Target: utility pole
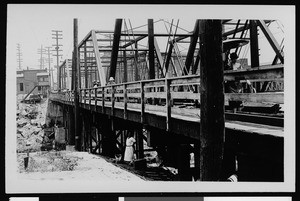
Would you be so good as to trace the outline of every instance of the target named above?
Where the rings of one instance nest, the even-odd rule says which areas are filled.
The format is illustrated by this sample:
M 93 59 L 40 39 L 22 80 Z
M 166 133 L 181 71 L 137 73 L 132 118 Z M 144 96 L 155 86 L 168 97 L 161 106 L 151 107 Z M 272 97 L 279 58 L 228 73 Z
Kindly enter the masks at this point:
M 55 36 L 51 38 L 56 40 L 56 44 L 52 45 L 55 46 L 55 50 L 52 51 L 56 51 L 56 54 L 52 55 L 57 57 L 57 66 L 56 64 L 57 72 L 57 86 L 58 90 L 60 88 L 59 83 L 60 83 L 59 80 L 59 56 L 63 56 L 59 54 L 59 51 L 63 51 L 59 49 L 60 48 L 58 47 L 63 45 L 59 44 L 58 40 L 60 39 L 64 39 L 62 37 L 62 31 L 58 30 L 52 30 L 53 34 L 52 32 L 52 36 Z
M 80 151 L 80 143 L 81 141 L 80 136 L 79 123 L 80 125 L 79 118 L 79 103 L 78 90 L 79 70 L 80 70 L 79 66 L 80 64 L 79 63 L 78 44 L 78 20 L 76 17 L 73 22 L 74 34 L 74 43 L 73 60 L 72 67 L 73 67 L 72 71 L 74 80 L 74 94 L 75 112 L 75 122 L 74 120 L 75 126 L 75 149 L 79 151 Z
M 44 61 L 43 63 L 44 60 L 43 55 L 45 52 L 45 48 L 44 50 L 42 44 L 40 49 L 38 49 L 38 54 L 40 54 L 40 60 L 39 58 L 40 64 L 40 69 L 44 69 Z
M 17 47 L 17 55 L 18 69 L 21 70 L 22 69 L 21 65 L 22 59 L 21 60 L 22 53 L 21 52 L 20 45 L 18 42 Z
M 200 109 L 201 113 L 200 124 L 200 141 L 199 145 L 200 153 L 196 163 L 196 157 L 195 160 L 195 167 L 199 168 L 201 181 L 217 181 L 220 179 L 222 162 L 225 136 L 224 103 L 224 73 L 222 57 L 222 27 L 221 20 L 199 20 L 200 58 L 201 62 L 200 75 L 200 95 L 201 105 Z
M 49 68 L 48 72 L 50 73 L 50 87 L 54 88 L 53 87 L 53 82 L 54 84 L 53 75 L 53 69 L 51 68 L 52 58 L 50 58 L 51 53 L 50 55 L 50 48 L 52 47 L 44 47 L 47 48 L 48 60 L 48 70 Z

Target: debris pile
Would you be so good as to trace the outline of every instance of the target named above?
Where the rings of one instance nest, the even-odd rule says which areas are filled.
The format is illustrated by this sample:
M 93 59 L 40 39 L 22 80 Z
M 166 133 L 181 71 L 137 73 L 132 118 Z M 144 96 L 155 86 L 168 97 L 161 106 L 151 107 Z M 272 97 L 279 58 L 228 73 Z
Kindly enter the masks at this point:
M 47 100 L 38 104 L 33 104 L 17 103 L 17 117 L 16 121 L 17 125 L 17 152 L 19 153 L 36 151 L 40 151 L 43 144 L 48 143 L 52 143 L 50 138 L 46 135 L 49 134 L 43 130 L 46 128 L 45 121 L 45 117 L 47 106 Z

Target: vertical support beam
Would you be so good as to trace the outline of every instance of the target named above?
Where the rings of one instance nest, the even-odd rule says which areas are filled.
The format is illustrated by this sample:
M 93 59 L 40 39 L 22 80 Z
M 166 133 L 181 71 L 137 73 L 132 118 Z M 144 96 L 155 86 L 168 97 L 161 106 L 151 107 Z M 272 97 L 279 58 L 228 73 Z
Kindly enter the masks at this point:
M 102 112 L 104 115 L 105 111 L 105 88 L 103 87 L 101 87 L 102 91 Z
M 144 82 L 142 81 L 140 82 L 141 86 L 141 122 L 143 125 L 144 121 L 145 106 L 145 95 L 144 86 Z
M 144 158 L 144 154 L 143 141 L 143 136 L 142 136 L 143 134 L 142 127 L 140 128 L 138 128 L 136 133 L 137 143 L 137 151 L 138 149 L 137 155 L 137 159 L 141 159 Z
M 134 79 L 136 81 L 138 81 L 139 76 L 138 61 L 138 50 L 137 52 L 138 45 L 136 41 L 135 45 L 134 58 L 134 73 L 135 71 L 134 76 L 135 76 Z
M 124 118 L 126 121 L 127 117 L 127 101 L 128 103 L 127 96 L 127 86 L 128 85 L 124 84 Z
M 69 108 L 70 106 L 69 115 L 69 127 L 68 131 L 69 129 L 68 141 L 69 145 L 75 145 L 75 122 L 74 113 L 75 113 L 72 107 L 70 105 Z
M 71 81 L 70 77 L 69 62 L 68 58 L 67 60 L 66 58 L 66 66 L 67 80 L 67 87 L 66 88 L 70 90 L 71 88 L 71 86 L 70 79 Z
M 170 131 L 171 115 L 171 99 L 170 84 L 170 80 L 166 79 L 165 79 L 166 101 L 166 105 L 167 109 L 166 107 L 167 112 L 166 117 L 166 127 L 167 129 L 165 130 Z
M 154 49 L 154 30 L 153 19 L 148 19 L 148 38 L 149 54 L 149 79 L 155 79 L 155 66 Z
M 128 81 L 127 68 L 127 61 L 126 56 L 126 52 L 124 49 L 123 53 L 123 57 L 124 71 L 124 78 L 123 82 L 126 83 Z
M 283 55 L 282 55 L 280 46 L 275 38 L 263 20 L 256 20 L 257 23 L 263 32 L 271 46 L 275 52 L 276 54 L 279 58 L 282 64 L 283 62 L 284 64 L 284 60 Z
M 115 79 L 116 70 L 118 55 L 119 45 L 121 33 L 122 25 L 122 19 L 116 19 L 115 24 L 115 26 L 113 40 L 111 56 L 110 65 L 109 73 L 109 77 L 113 77 Z
M 96 113 L 97 110 L 97 97 L 98 99 L 97 94 L 97 89 L 99 88 L 95 88 L 94 90 L 95 96 L 95 108 L 94 109 Z
M 199 20 L 196 20 L 196 22 L 194 28 L 193 33 L 191 37 L 191 41 L 189 47 L 187 55 L 185 62 L 185 67 L 183 71 L 183 75 L 188 75 L 190 68 L 191 65 L 193 60 L 195 50 L 198 38 L 199 32 Z
M 259 65 L 259 53 L 258 40 L 258 36 L 257 25 L 255 20 L 250 20 L 250 45 L 251 65 L 252 69 L 254 67 L 258 67 Z
M 205 181 L 215 181 L 219 180 L 221 170 L 221 166 L 223 154 L 224 138 L 224 130 L 225 126 L 224 117 L 224 73 L 222 57 L 222 27 L 221 20 L 200 20 L 199 25 L 200 33 L 200 58 L 201 62 L 200 75 L 200 84 L 201 88 L 200 93 L 201 106 L 200 111 L 201 111 L 200 128 L 200 180 Z
M 76 150 L 80 150 L 80 145 L 81 139 L 80 141 L 79 118 L 79 109 L 78 90 L 78 80 L 79 78 L 78 73 L 79 69 L 78 56 L 78 19 L 76 18 L 75 17 L 73 27 L 74 25 L 74 66 L 73 64 L 75 77 L 74 94 L 75 113 L 75 148 Z
M 84 45 L 84 61 L 85 75 L 85 88 L 88 88 L 88 77 L 87 62 L 87 55 L 86 42 Z
M 115 102 L 115 87 L 113 86 L 111 86 L 112 93 L 111 96 L 112 94 L 111 99 L 111 105 L 112 103 L 111 110 L 111 116 L 114 116 L 114 112 Z

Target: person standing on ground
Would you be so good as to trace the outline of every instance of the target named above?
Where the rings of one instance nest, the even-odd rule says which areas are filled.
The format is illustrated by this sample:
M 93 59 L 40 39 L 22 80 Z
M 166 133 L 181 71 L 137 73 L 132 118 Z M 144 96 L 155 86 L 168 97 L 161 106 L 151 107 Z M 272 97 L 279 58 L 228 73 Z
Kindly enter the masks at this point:
M 128 135 L 127 139 L 126 137 L 126 146 L 124 156 L 124 160 L 125 162 L 129 162 L 129 163 L 133 162 L 134 158 L 134 147 L 133 147 L 136 141 L 134 138 L 132 133 L 130 132 Z

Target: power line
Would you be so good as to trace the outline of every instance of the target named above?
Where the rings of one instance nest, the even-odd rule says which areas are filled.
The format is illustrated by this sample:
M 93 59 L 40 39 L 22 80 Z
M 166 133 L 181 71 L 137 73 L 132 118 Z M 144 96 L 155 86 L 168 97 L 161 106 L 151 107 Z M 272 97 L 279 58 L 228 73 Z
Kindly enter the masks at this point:
M 20 45 L 18 42 L 17 47 L 17 55 L 18 69 L 21 70 L 22 68 L 21 64 L 22 60 L 21 56 L 22 56 Z

